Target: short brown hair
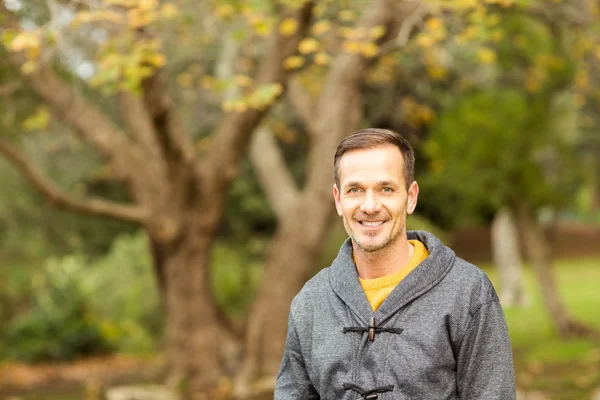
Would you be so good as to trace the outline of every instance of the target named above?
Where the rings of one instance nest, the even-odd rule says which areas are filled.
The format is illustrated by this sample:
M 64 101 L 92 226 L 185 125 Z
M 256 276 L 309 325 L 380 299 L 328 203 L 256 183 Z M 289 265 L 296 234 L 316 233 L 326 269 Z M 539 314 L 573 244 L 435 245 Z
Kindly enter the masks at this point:
M 343 155 L 349 151 L 363 149 L 370 149 L 387 145 L 392 145 L 397 147 L 403 156 L 406 187 L 408 188 L 414 180 L 414 174 L 415 156 L 414 151 L 410 143 L 399 134 L 391 130 L 374 128 L 366 128 L 352 133 L 342 140 L 338 146 L 334 158 L 334 179 L 339 190 L 339 162 Z

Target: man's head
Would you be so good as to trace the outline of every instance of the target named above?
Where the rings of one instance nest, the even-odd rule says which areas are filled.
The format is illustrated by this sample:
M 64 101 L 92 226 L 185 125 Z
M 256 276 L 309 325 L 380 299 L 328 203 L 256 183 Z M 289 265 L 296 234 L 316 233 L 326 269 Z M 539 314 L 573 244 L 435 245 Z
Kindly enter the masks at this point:
M 353 150 L 362 150 L 389 145 L 396 146 L 402 154 L 404 162 L 404 171 L 406 186 L 407 190 L 414 179 L 415 157 L 413 149 L 409 142 L 397 133 L 387 129 L 367 128 L 352 133 L 342 140 L 339 144 L 334 157 L 334 178 L 335 184 L 339 187 L 340 183 L 339 178 L 339 162 L 343 155 Z
M 366 129 L 353 133 L 344 139 L 338 147 L 334 161 L 335 184 L 333 190 L 337 210 L 339 215 L 343 217 L 345 227 L 354 244 L 362 251 L 373 252 L 393 245 L 402 237 L 406 235 L 406 214 L 412 214 L 416 206 L 418 194 L 418 186 L 414 179 L 414 153 L 409 143 L 398 134 L 388 130 L 378 129 Z

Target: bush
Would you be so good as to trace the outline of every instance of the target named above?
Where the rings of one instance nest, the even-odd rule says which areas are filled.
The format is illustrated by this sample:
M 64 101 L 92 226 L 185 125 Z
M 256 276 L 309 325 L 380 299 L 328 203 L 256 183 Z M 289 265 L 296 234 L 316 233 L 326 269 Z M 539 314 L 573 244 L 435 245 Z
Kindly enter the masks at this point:
M 109 352 L 112 347 L 108 340 L 104 337 L 85 300 L 84 294 L 78 284 L 79 269 L 82 264 L 78 257 L 67 257 L 61 260 L 55 260 L 48 262 L 46 269 L 39 274 L 33 276 L 34 293 L 33 306 L 28 313 L 18 316 L 11 321 L 6 334 L 6 354 L 8 358 L 32 362 L 72 359 L 79 355 L 88 355 Z
M 3 351 L 5 357 L 32 362 L 40 361 L 69 360 L 77 357 L 113 351 L 142 352 L 153 350 L 162 324 L 162 317 L 157 290 L 154 283 L 146 237 L 140 233 L 135 235 L 120 236 L 114 242 L 108 254 L 99 260 L 87 262 L 84 256 L 73 255 L 47 261 L 43 269 L 32 274 L 32 303 L 28 312 L 18 315 L 10 320 L 5 331 L 5 347 Z

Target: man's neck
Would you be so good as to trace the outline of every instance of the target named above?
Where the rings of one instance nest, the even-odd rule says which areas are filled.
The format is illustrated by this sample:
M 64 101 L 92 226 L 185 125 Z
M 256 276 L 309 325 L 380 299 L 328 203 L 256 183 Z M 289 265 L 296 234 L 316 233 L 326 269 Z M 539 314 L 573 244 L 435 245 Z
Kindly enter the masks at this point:
M 373 252 L 366 252 L 361 250 L 357 245 L 353 244 L 354 259 L 357 267 L 358 274 L 361 279 L 374 279 L 394 274 L 403 268 L 409 262 L 413 255 L 414 251 L 414 246 L 405 238 L 398 238 L 397 242 L 383 249 Z

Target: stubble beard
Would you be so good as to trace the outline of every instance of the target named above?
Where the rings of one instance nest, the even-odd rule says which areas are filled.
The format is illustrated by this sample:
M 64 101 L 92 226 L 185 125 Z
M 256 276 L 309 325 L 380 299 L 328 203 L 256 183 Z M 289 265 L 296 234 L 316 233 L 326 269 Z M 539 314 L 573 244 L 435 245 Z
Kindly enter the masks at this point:
M 388 236 L 380 243 L 372 244 L 368 244 L 362 243 L 354 232 L 351 228 L 345 217 L 343 220 L 345 228 L 348 234 L 351 239 L 358 247 L 362 251 L 368 253 L 372 253 L 378 251 L 387 247 L 391 245 L 397 241 L 401 236 L 404 231 L 406 225 L 405 221 L 401 229 L 394 233 L 394 228 L 393 225 Z

